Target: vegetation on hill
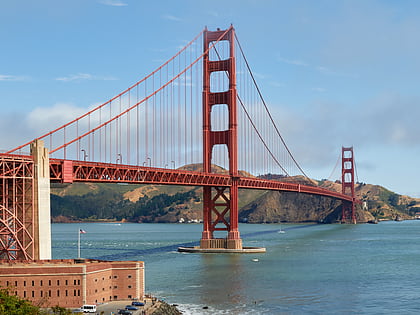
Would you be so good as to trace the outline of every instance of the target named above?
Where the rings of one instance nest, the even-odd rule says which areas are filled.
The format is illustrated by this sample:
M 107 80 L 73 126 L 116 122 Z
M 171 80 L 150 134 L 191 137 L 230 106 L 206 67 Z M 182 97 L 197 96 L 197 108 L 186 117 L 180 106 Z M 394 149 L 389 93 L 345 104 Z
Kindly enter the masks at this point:
M 381 220 L 393 220 L 398 217 L 408 219 L 416 217 L 420 210 L 420 199 L 397 194 L 381 186 L 362 183 L 356 183 L 355 190 L 356 198 L 366 203 L 365 205 L 369 213 L 376 219 Z M 318 186 L 337 191 L 341 191 L 341 182 L 334 182 L 323 180 L 319 182 Z M 362 208 L 363 204 L 357 208 Z
M 60 196 L 53 194 L 51 195 L 52 217 L 66 217 L 75 220 L 79 219 L 84 220 L 98 220 L 103 219 L 120 221 L 125 220 L 133 222 L 158 222 L 163 217 L 167 217 L 165 221 L 173 222 L 177 221 L 168 217 L 168 213 L 180 214 L 179 205 L 191 202 L 199 202 L 200 200 L 193 190 L 185 192 L 176 193 L 172 195 L 164 193 L 161 193 L 150 197 L 146 195 L 134 202 L 124 198 L 124 194 L 113 189 L 114 185 L 109 185 L 106 187 L 98 187 L 97 191 L 91 191 L 85 194 Z M 84 184 L 72 184 L 78 186 Z M 79 186 L 77 190 L 82 189 Z

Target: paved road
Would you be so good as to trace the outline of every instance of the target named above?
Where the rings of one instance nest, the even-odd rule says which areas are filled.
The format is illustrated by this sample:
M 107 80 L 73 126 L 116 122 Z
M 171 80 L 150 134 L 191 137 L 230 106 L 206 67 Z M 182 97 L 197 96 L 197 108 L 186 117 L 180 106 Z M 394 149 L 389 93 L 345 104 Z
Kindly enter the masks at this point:
M 119 309 L 125 309 L 126 304 L 127 305 L 131 305 L 132 300 L 128 300 L 126 301 L 114 301 L 102 304 L 97 305 L 97 310 L 96 314 L 101 314 L 102 311 L 104 315 L 110 315 L 112 314 L 117 315 Z M 133 315 L 151 314 L 154 307 L 153 306 L 152 299 L 148 298 L 144 300 L 146 301 L 145 306 L 135 306 L 139 309 L 135 311 L 131 311 Z
M 131 301 L 113 301 L 115 302 L 111 302 L 97 306 L 97 313 L 100 314 L 103 310 L 104 314 L 104 315 L 108 315 L 114 313 L 114 314 L 118 314 L 118 309 L 125 309 L 126 304 L 127 305 L 131 305 Z M 135 315 L 140 315 L 142 310 L 143 310 L 143 307 L 136 307 L 139 309 L 136 311 L 130 311 Z

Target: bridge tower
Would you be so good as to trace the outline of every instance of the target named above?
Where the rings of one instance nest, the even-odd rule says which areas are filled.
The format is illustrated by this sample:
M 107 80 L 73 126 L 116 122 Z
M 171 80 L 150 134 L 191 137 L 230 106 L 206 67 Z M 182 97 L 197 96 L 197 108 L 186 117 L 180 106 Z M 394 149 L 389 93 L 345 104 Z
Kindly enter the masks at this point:
M 51 259 L 50 199 L 50 174 L 48 150 L 44 148 L 43 140 L 36 140 L 31 145 L 31 156 L 17 155 L 0 155 L 0 259 L 13 260 L 28 260 Z
M 242 249 L 242 242 L 238 228 L 238 181 L 237 146 L 237 108 L 236 99 L 237 93 L 236 86 L 235 43 L 235 32 L 232 26 L 228 30 L 204 31 L 203 87 L 203 165 L 205 173 L 212 173 L 212 154 L 214 145 L 226 145 L 229 159 L 229 173 L 232 179 L 229 187 L 203 186 L 203 229 L 200 248 L 215 248 Z M 227 130 L 218 131 L 212 130 L 211 119 L 213 105 L 226 105 L 229 119 Z M 229 49 L 229 57 L 224 60 L 210 60 L 209 51 L 213 43 L 219 41 L 228 41 Z M 220 92 L 212 92 L 210 76 L 215 72 L 223 72 L 227 74 L 229 82 L 228 90 Z M 227 231 L 227 239 L 214 239 L 214 231 Z
M 355 191 L 354 168 L 354 158 L 353 147 L 342 147 L 342 194 L 348 195 L 352 197 L 352 202 L 343 201 L 342 206 L 342 223 L 346 223 L 350 222 L 356 224 L 355 207 Z

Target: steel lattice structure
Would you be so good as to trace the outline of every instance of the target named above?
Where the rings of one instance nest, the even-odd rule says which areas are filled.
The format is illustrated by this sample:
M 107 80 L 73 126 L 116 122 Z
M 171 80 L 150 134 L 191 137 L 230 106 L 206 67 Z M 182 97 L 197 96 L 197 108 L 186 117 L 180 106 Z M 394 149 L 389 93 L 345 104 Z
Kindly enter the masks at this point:
M 34 222 L 36 215 L 34 205 L 34 165 L 31 157 L 0 155 L 0 197 L 2 202 L 0 205 L 0 259 L 18 259 L 29 260 L 34 259 L 35 245 Z

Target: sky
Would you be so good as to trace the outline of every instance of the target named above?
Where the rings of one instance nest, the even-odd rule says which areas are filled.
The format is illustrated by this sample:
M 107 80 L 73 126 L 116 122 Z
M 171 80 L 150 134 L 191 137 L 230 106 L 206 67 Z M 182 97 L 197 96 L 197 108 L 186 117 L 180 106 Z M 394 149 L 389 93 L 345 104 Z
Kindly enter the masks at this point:
M 0 152 L 17 146 L 50 130 L 63 112 L 82 114 L 94 104 L 106 101 L 149 73 L 174 54 L 206 26 L 211 30 L 226 28 L 233 25 L 266 101 L 288 146 L 307 175 L 316 179 L 329 178 L 343 146 L 353 146 L 355 156 L 358 181 L 383 186 L 399 194 L 420 197 L 420 42 L 418 38 L 420 27 L 420 1 L 364 0 L 343 1 L 323 0 L 314 1 L 250 0 L 169 0 L 165 1 L 121 0 L 0 0 Z M 45 124 L 45 116 L 50 117 L 51 123 Z

